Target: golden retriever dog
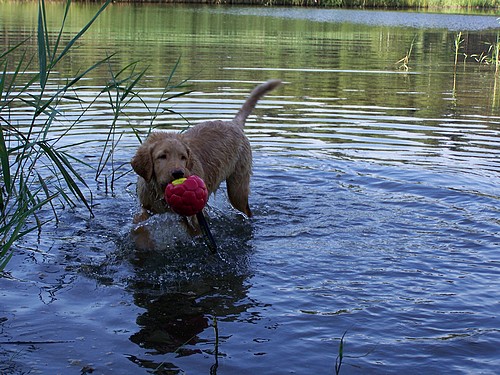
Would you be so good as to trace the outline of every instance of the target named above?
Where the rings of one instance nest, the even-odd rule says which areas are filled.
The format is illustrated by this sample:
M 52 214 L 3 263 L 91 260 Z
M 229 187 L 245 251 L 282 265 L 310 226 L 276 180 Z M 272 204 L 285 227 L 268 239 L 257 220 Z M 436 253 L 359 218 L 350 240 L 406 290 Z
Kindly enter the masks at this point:
M 193 174 L 199 176 L 205 181 L 209 194 L 214 193 L 222 182 L 226 181 L 228 198 L 233 207 L 248 216 L 252 216 L 248 201 L 250 178 L 252 171 L 252 155 L 249 141 L 244 132 L 245 121 L 255 107 L 261 97 L 281 84 L 281 80 L 271 80 L 256 87 L 233 119 L 229 121 L 206 121 L 198 124 L 181 133 L 167 132 L 152 132 L 146 140 L 141 144 L 131 162 L 134 171 L 138 174 L 137 191 L 142 210 L 134 219 L 135 224 L 144 220 L 153 214 L 165 213 L 170 210 L 164 198 L 164 192 L 167 184 L 178 178 L 187 177 Z

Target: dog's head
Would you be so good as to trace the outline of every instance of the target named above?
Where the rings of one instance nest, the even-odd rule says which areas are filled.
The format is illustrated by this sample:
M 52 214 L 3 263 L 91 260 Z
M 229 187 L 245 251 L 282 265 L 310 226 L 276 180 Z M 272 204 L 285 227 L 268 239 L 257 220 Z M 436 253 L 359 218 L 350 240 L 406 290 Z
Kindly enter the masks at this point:
M 131 162 L 134 171 L 148 183 L 153 181 L 158 185 L 160 189 L 165 189 L 168 183 L 176 179 L 190 176 L 192 167 L 192 158 L 191 151 L 187 145 L 180 136 L 173 136 L 169 133 L 159 134 L 154 132 L 138 149 Z

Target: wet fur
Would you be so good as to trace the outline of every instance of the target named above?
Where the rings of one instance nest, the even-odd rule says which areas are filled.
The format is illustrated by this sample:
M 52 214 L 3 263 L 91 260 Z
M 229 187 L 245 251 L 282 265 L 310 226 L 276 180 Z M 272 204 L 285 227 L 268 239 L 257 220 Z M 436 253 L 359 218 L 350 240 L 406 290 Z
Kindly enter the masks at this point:
M 193 174 L 200 176 L 206 183 L 209 194 L 214 193 L 222 182 L 226 181 L 229 200 L 233 207 L 250 217 L 252 213 L 248 203 L 250 179 L 252 172 L 252 156 L 250 144 L 244 133 L 245 122 L 260 98 L 280 84 L 280 80 L 270 80 L 254 89 L 233 120 L 227 121 L 206 121 L 195 126 L 182 133 L 164 132 L 152 132 L 138 149 L 131 162 L 134 171 L 138 174 L 137 191 L 142 210 L 134 219 L 136 223 L 146 219 L 152 214 L 165 213 L 170 210 L 163 197 L 166 185 L 180 176 L 188 177 Z

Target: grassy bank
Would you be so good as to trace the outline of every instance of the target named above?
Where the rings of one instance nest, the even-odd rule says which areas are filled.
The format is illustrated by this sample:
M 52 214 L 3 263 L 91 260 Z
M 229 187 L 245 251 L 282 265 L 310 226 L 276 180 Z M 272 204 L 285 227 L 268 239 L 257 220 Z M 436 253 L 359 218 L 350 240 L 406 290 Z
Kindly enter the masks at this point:
M 269 5 L 284 6 L 331 7 L 354 8 L 378 8 L 403 9 L 407 8 L 418 9 L 459 8 L 472 9 L 478 8 L 491 9 L 500 8 L 500 0 L 144 0 L 116 0 L 116 2 L 147 3 L 147 2 L 182 3 L 217 4 L 242 5 L 248 5 L 271 6 Z

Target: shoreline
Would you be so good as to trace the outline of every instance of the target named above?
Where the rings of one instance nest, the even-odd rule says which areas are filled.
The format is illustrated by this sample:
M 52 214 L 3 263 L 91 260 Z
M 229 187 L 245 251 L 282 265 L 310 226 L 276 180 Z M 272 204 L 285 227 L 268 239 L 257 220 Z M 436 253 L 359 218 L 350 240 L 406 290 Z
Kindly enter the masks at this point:
M 484 0 L 461 0 L 457 1 L 445 0 L 341 0 L 113 0 L 112 3 L 149 4 L 189 4 L 212 5 L 232 5 L 263 6 L 267 7 L 274 6 L 288 6 L 312 8 L 364 9 L 409 10 L 442 11 L 450 10 L 491 10 L 500 9 L 500 0 L 490 0 L 486 5 Z

